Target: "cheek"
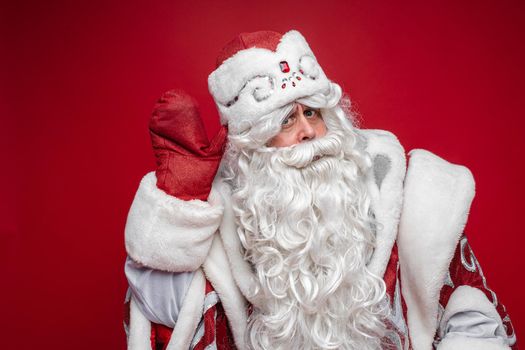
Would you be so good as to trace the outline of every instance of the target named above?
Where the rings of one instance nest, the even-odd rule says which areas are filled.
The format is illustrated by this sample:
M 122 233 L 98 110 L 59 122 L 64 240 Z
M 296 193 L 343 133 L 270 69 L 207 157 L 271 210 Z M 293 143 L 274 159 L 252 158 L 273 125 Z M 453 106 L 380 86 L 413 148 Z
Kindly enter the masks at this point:
M 326 135 L 327 131 L 326 125 L 324 121 L 325 120 L 320 120 L 320 122 L 316 124 L 315 128 L 316 136 L 317 137 L 322 137 Z
M 295 143 L 294 140 L 293 135 L 294 134 L 290 133 L 281 132 L 273 138 L 272 138 L 268 144 L 268 146 L 273 147 L 285 147 L 293 145 Z

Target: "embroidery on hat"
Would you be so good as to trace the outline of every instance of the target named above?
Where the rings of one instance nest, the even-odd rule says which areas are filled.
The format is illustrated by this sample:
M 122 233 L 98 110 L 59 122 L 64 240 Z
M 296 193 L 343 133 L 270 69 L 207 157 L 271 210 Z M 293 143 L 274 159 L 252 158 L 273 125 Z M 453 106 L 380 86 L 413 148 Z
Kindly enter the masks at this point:
M 237 102 L 242 91 L 250 85 L 255 85 L 252 91 L 252 95 L 257 102 L 260 102 L 270 97 L 274 90 L 274 80 L 271 76 L 267 75 L 263 76 L 257 75 L 248 80 L 241 88 L 238 93 L 233 99 L 226 103 L 225 107 L 230 107 Z
M 252 94 L 255 100 L 258 102 L 264 101 L 270 97 L 274 91 L 274 79 L 268 75 L 260 76 L 262 75 L 257 75 L 248 80 L 241 88 L 235 98 L 226 103 L 225 107 L 230 107 L 238 101 L 240 95 L 244 89 L 248 87 L 248 85 L 257 84 L 253 89 Z M 311 55 L 305 55 L 300 58 L 298 63 L 299 69 L 299 73 L 295 71 L 291 72 L 291 74 L 281 79 L 281 89 L 285 89 L 288 85 L 286 84 L 290 82 L 292 87 L 296 87 L 298 82 L 302 80 L 300 74 L 310 79 L 315 80 L 319 77 L 319 70 L 317 61 Z M 282 73 L 290 73 L 290 67 L 287 61 L 279 61 L 279 67 Z
M 304 76 L 313 80 L 316 80 L 319 76 L 319 71 L 318 64 L 314 58 L 312 56 L 308 55 L 303 55 L 299 60 L 299 72 L 304 75 Z

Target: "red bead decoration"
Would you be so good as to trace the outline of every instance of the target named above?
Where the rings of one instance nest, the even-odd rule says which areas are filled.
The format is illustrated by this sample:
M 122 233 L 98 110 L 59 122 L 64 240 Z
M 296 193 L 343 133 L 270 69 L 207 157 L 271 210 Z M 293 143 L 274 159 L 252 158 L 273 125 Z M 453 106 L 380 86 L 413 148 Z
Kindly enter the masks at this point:
M 288 61 L 281 61 L 279 64 L 280 68 L 283 73 L 288 73 L 290 70 L 290 68 L 287 62 Z
M 283 90 L 286 86 L 286 83 L 283 83 L 281 87 L 282 87 Z
M 300 76 L 297 76 L 296 78 L 299 82 L 302 78 Z

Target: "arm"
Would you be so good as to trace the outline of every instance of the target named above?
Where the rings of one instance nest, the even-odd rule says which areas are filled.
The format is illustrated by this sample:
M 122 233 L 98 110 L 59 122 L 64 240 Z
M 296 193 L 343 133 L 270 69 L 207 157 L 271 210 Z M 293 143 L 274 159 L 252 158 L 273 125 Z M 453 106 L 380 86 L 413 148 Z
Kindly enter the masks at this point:
M 516 340 L 510 319 L 507 314 L 505 308 L 500 302 L 492 290 L 488 286 L 480 265 L 468 244 L 466 237 L 462 237 L 449 268 L 449 275 L 446 283 L 441 292 L 440 304 L 443 311 L 437 332 L 436 342 L 438 350 L 459 349 L 512 349 L 516 344 Z
M 142 265 L 159 270 L 176 272 L 193 271 L 201 266 L 210 248 L 213 237 L 222 219 L 223 209 L 219 194 L 212 191 L 207 201 L 195 200 L 185 201 L 168 194 L 156 186 L 157 179 L 154 173 L 149 173 L 142 180 L 131 207 L 126 224 L 125 233 L 126 250 L 131 258 Z
M 223 209 L 220 195 L 211 188 L 223 151 L 227 131 L 224 126 L 210 143 L 207 137 L 194 100 L 182 92 L 169 91 L 160 98 L 156 105 L 149 125 L 154 153 L 157 160 L 157 170 L 143 177 L 129 212 L 125 230 L 126 249 L 129 256 L 124 269 L 129 282 L 131 297 L 127 303 L 130 311 L 128 349 L 149 349 L 148 341 L 155 333 L 149 321 L 176 328 L 177 341 L 187 341 L 188 333 L 195 327 L 201 312 L 205 280 L 199 268 L 206 258 L 216 231 L 222 219 Z
M 220 223 L 223 211 L 220 195 L 210 189 L 222 156 L 227 131 L 224 126 L 212 141 L 208 141 L 195 101 L 183 92 L 168 91 L 159 100 L 155 106 L 149 126 L 154 153 L 157 160 L 157 170 L 153 173 L 147 174 L 142 180 L 130 210 L 125 230 L 126 248 L 130 257 L 138 263 L 156 269 L 175 272 L 192 271 L 201 266 L 211 245 L 212 238 Z

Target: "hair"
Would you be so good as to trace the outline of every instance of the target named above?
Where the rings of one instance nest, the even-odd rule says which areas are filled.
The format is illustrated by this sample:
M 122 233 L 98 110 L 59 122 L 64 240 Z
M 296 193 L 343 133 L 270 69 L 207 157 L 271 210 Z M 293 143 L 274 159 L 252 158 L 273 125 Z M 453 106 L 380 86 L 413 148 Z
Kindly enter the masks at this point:
M 375 245 L 375 224 L 364 178 L 371 168 L 371 162 L 352 124 L 349 99 L 341 99 L 341 88 L 332 82 L 329 93 L 309 96 L 296 101 L 310 107 L 319 109 L 328 130 L 326 136 L 289 147 L 277 148 L 267 146 L 267 142 L 280 131 L 282 121 L 293 108 L 293 104 L 286 105 L 254 122 L 251 128 L 238 135 L 231 135 L 221 171 L 232 187 L 232 198 L 239 236 L 245 250 L 245 257 L 253 266 L 258 286 L 248 298 L 259 302 L 250 317 L 246 335 L 247 342 L 253 349 L 379 349 L 386 330 L 383 320 L 388 314 L 384 281 L 369 271 L 366 266 L 372 256 Z

